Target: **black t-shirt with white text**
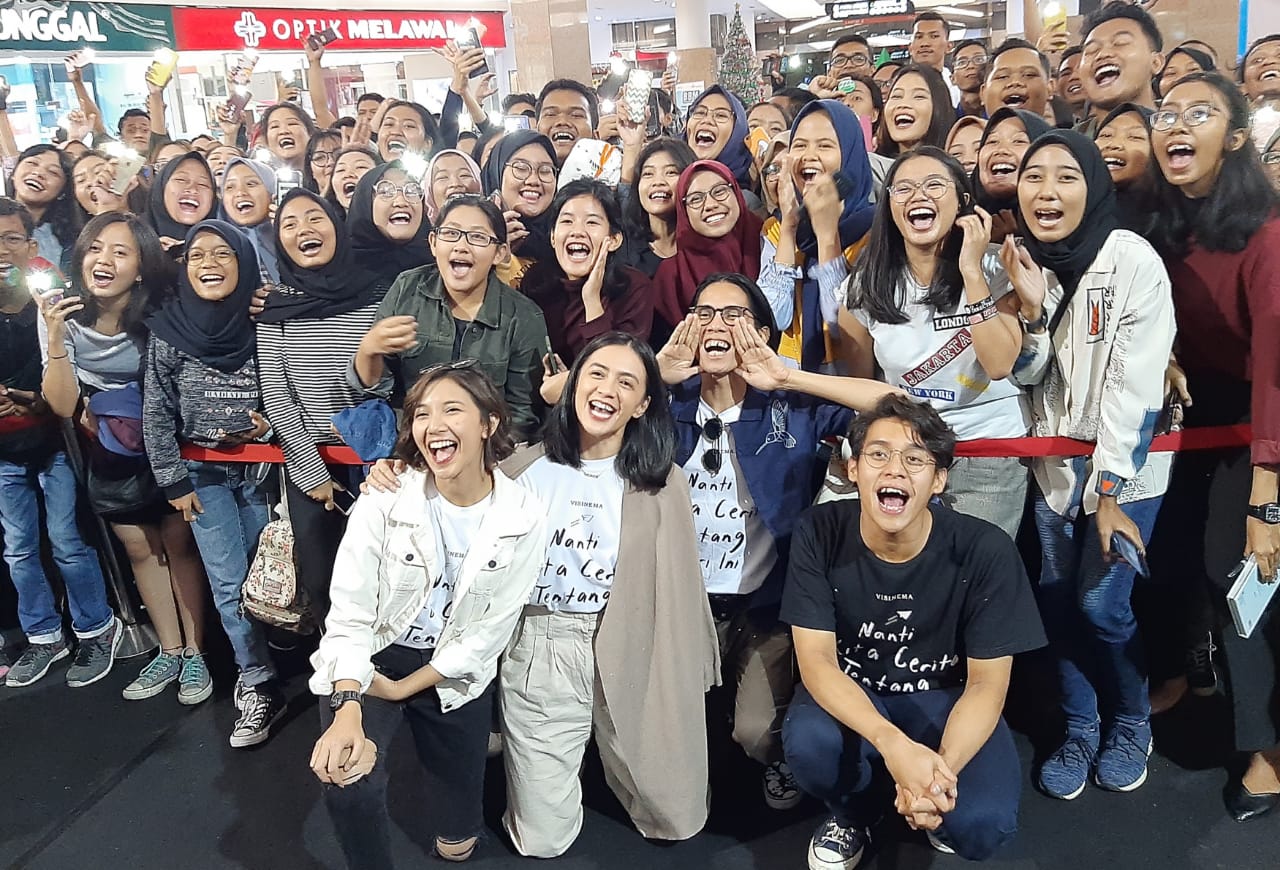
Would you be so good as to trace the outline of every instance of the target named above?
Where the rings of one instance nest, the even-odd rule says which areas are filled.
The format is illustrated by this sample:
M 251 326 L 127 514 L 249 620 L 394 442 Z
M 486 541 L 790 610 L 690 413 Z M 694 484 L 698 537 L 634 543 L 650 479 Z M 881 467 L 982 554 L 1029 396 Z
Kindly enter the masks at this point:
M 860 503 L 848 500 L 817 506 L 800 519 L 795 529 L 780 619 L 798 627 L 836 633 L 838 662 L 844 672 L 875 694 L 897 694 L 960 686 L 965 680 L 965 659 L 994 659 L 1043 647 L 1046 641 L 1032 589 L 1014 543 L 999 527 L 934 503 L 930 508 L 934 522 L 924 549 L 910 561 L 898 564 L 881 561 L 863 543 L 860 532 Z

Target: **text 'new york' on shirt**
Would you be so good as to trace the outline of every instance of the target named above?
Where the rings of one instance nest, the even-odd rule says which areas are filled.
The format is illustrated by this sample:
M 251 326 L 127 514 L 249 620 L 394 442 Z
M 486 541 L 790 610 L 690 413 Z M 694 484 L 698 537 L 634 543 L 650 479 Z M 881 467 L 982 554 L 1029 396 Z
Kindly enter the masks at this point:
M 434 493 L 427 501 L 432 521 L 438 530 L 443 559 L 443 570 L 428 592 L 423 607 L 413 622 L 394 643 L 420 649 L 435 649 L 451 614 L 454 591 L 463 561 L 487 511 L 493 502 L 493 493 L 473 505 L 462 507 L 453 504 L 438 493 Z
M 583 460 L 580 470 L 553 462 L 544 456 L 534 462 L 516 481 L 536 493 L 547 507 L 551 533 L 545 561 L 528 603 L 555 611 L 579 613 L 601 612 L 607 603 L 615 574 L 620 543 L 624 481 L 615 469 L 615 459 Z
M 998 527 L 937 504 L 929 505 L 934 525 L 923 550 L 910 561 L 896 564 L 881 560 L 864 545 L 860 530 L 860 504 L 856 501 L 842 501 L 815 507 L 797 524 L 780 618 L 792 626 L 835 633 L 838 661 L 843 671 L 871 693 L 896 694 L 955 687 L 965 682 L 965 659 L 997 659 L 1040 647 L 1046 643 L 1034 596 L 1015 545 Z
M 776 544 L 764 523 L 746 485 L 736 457 L 732 427 L 740 418 L 742 405 L 738 404 L 718 414 L 704 402 L 700 402 L 697 417 L 698 426 L 705 426 L 708 420 L 719 419 L 722 425 L 721 436 L 713 442 L 704 436 L 699 437 L 683 470 L 689 485 L 703 581 L 709 594 L 751 594 L 761 587 L 773 569 L 777 559 Z M 718 472 L 710 472 L 704 459 L 708 451 L 719 451 L 720 465 Z

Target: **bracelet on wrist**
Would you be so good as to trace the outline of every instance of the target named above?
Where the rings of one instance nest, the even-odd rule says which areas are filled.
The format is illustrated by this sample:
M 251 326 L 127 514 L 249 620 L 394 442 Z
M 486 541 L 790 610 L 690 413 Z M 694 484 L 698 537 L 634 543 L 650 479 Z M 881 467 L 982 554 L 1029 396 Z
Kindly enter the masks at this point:
M 968 321 L 970 325 L 976 325 L 991 319 L 997 317 L 1000 312 L 992 305 L 979 311 L 970 313 Z
M 996 304 L 994 297 L 988 295 L 977 302 L 967 304 L 964 311 L 971 316 L 984 313 L 995 308 Z

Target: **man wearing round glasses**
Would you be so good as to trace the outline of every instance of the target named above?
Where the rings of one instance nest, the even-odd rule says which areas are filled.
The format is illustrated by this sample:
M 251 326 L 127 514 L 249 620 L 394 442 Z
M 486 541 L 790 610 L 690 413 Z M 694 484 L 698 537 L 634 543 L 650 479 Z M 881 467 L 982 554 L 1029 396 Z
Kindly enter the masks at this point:
M 895 809 L 913 829 L 924 829 L 936 849 L 976 861 L 990 856 L 1015 833 L 1022 776 L 1012 737 L 1001 716 L 1015 654 L 1044 646 L 1046 641 L 1032 591 L 1015 544 L 998 527 L 940 504 L 955 450 L 956 436 L 932 407 L 892 394 L 856 419 L 849 432 L 848 476 L 857 483 L 860 498 L 819 505 L 796 523 L 780 618 L 791 625 L 802 680 L 782 726 L 786 759 L 800 787 L 825 802 L 831 815 L 813 835 L 809 849 L 809 868 L 853 868 L 863 855 L 869 827 L 884 813 L 886 778 L 895 784 Z

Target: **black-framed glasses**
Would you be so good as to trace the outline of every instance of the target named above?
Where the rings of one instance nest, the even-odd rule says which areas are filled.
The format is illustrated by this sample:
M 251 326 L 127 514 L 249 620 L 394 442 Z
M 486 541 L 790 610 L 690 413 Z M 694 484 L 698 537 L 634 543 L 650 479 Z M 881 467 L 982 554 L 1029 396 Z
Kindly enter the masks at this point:
M 536 173 L 539 180 L 548 183 L 556 182 L 557 175 L 557 169 L 552 163 L 541 163 L 536 166 L 523 159 L 510 160 L 506 165 L 511 171 L 514 178 L 519 181 L 527 180 L 532 174 Z
M 719 474 L 723 466 L 723 452 L 718 444 L 725 431 L 725 425 L 719 417 L 711 417 L 702 424 L 701 431 L 702 437 L 714 445 L 708 447 L 702 455 L 701 464 L 707 472 L 714 475 Z
M 934 201 L 940 200 L 954 184 L 952 180 L 938 176 L 930 176 L 920 181 L 903 180 L 895 182 L 888 192 L 895 203 L 903 204 L 910 200 L 918 190 L 923 190 L 925 196 Z
M 960 70 L 970 68 L 982 68 L 988 61 L 988 57 L 984 54 L 963 58 L 959 58 L 954 61 L 954 70 Z
M 11 251 L 20 249 L 29 242 L 29 237 L 23 234 L 15 232 L 0 234 L 0 243 L 6 248 Z
M 886 467 L 895 455 L 900 456 L 904 467 L 910 472 L 918 472 L 923 470 L 928 466 L 937 462 L 925 450 L 911 449 L 903 450 L 880 447 L 872 447 L 862 451 L 859 456 L 870 468 L 877 469 Z
M 464 231 L 455 227 L 437 227 L 434 232 L 438 239 L 444 242 L 452 244 L 457 242 L 465 237 L 468 244 L 475 247 L 484 248 L 501 243 L 498 238 L 487 233 L 476 231 Z
M 1161 110 L 1154 113 L 1151 118 L 1151 125 L 1153 130 L 1164 132 L 1171 130 L 1176 124 L 1179 118 L 1189 127 L 1198 127 L 1207 122 L 1213 115 L 1222 112 L 1217 107 L 1207 103 L 1198 103 L 1190 106 L 1180 112 L 1171 109 Z
M 682 202 L 689 208 L 701 211 L 709 195 L 715 202 L 724 202 L 733 194 L 733 186 L 727 183 L 721 183 L 712 187 L 709 191 L 692 193 L 685 196 Z
M 421 202 L 425 195 L 423 187 L 416 182 L 409 181 L 402 185 L 397 185 L 390 181 L 385 180 L 377 182 L 373 190 L 378 197 L 389 200 L 394 199 L 397 194 L 402 194 L 407 201 L 414 202 Z
M 186 253 L 185 260 L 188 265 L 198 266 L 207 260 L 212 263 L 219 265 L 225 265 L 235 258 L 235 253 L 230 247 L 219 247 L 207 253 L 200 249 L 190 250 Z
M 733 327 L 741 317 L 754 318 L 753 312 L 748 307 L 730 305 L 719 308 L 707 305 L 698 305 L 688 309 L 689 313 L 693 313 L 701 324 L 709 324 L 718 313 L 726 326 Z
M 833 56 L 827 61 L 826 68 L 830 71 L 835 71 L 847 68 L 855 70 L 864 69 L 870 67 L 871 63 L 870 59 L 866 56 L 862 54 L 856 54 L 850 55 L 838 54 Z

